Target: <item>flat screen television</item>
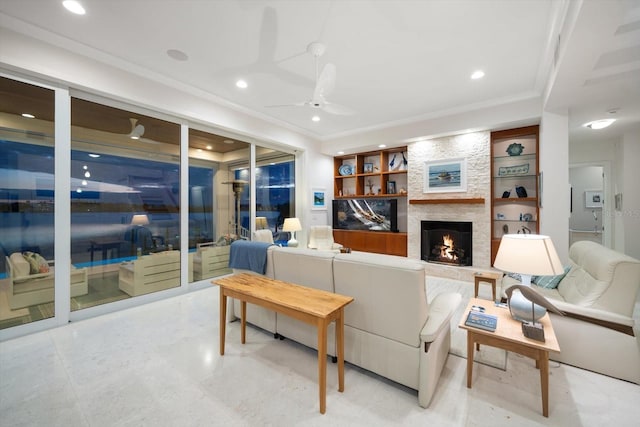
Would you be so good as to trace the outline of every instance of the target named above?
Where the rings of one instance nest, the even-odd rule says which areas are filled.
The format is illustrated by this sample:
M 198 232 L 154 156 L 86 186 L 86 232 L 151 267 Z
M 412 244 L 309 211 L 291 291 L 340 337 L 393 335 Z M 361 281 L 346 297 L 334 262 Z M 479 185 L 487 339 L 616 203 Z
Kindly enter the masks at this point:
M 333 200 L 333 228 L 335 229 L 398 232 L 397 217 L 397 199 L 385 199 L 371 198 L 369 199 L 345 199 Z

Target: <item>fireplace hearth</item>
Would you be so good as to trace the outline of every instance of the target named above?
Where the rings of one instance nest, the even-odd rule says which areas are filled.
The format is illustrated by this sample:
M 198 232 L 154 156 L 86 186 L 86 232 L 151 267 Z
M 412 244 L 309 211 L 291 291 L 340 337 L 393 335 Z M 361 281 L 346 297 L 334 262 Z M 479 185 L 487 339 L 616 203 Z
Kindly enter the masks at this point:
M 421 257 L 424 261 L 435 263 L 457 266 L 472 266 L 472 222 L 448 221 L 421 221 Z

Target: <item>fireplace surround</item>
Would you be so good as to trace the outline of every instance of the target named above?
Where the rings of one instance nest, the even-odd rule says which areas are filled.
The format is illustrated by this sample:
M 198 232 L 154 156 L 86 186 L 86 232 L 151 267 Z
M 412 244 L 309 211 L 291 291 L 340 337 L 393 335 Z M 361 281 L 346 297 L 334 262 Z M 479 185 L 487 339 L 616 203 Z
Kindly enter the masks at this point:
M 458 221 L 421 221 L 421 259 L 428 262 L 456 266 L 473 266 L 472 251 L 472 222 Z

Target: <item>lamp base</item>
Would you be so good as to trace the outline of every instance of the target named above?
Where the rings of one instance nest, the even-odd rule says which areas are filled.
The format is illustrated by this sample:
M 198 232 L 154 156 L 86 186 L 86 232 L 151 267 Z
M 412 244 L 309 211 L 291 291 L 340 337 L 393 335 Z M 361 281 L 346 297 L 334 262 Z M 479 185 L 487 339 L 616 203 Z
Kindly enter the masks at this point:
M 511 297 L 508 301 L 509 310 L 513 318 L 522 322 L 535 322 L 545 315 L 546 309 L 540 305 L 534 304 L 522 295 L 520 291 L 516 289 L 512 293 Z
M 287 247 L 298 247 L 298 241 L 293 238 L 287 242 Z
M 525 337 L 538 341 L 545 342 L 544 332 L 543 325 L 539 323 L 523 322 L 522 325 L 522 331 Z

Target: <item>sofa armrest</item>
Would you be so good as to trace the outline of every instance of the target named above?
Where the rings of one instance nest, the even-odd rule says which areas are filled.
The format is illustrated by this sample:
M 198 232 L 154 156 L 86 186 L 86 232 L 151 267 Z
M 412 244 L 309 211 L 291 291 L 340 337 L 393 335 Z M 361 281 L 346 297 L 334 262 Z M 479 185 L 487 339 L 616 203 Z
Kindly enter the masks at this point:
M 429 316 L 420 334 L 421 341 L 427 343 L 433 342 L 441 333 L 443 329 L 450 327 L 450 319 L 461 301 L 461 295 L 457 293 L 443 293 L 437 295 L 429 305 Z
M 615 313 L 590 307 L 584 307 L 560 301 L 552 300 L 553 304 L 564 313 L 568 316 L 578 318 L 587 321 L 591 323 L 600 324 L 603 326 L 610 325 L 609 327 L 613 329 L 618 329 L 613 325 L 619 325 L 625 327 L 629 327 L 633 328 L 635 319 Z
M 26 276 L 14 277 L 13 280 L 14 283 L 20 283 L 38 279 L 53 277 L 53 271 L 49 271 L 51 272 L 33 274 Z

